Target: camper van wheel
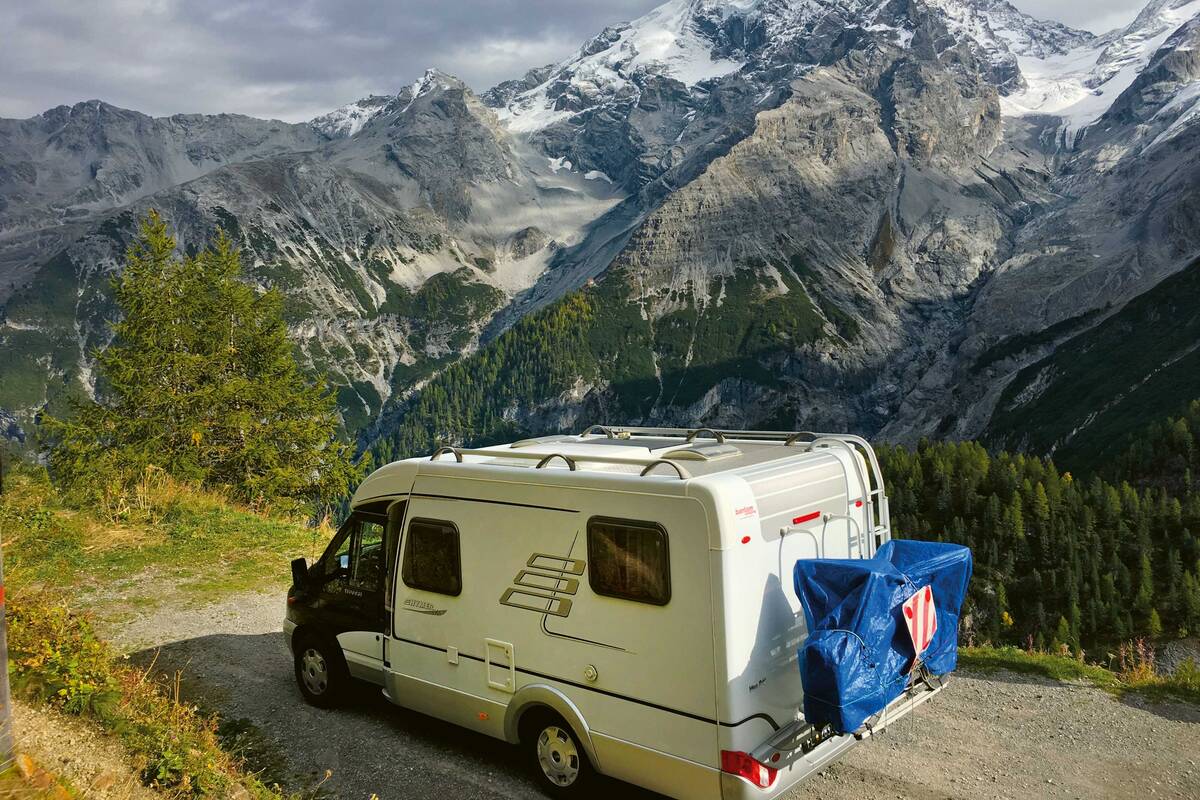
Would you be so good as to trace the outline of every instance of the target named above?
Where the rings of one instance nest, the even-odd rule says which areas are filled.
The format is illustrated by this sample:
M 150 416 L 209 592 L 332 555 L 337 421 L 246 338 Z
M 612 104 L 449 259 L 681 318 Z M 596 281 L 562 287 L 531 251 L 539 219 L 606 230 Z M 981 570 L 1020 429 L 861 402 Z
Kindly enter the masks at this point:
M 332 646 L 316 638 L 307 638 L 299 642 L 295 650 L 295 674 L 300 691 L 308 703 L 321 708 L 329 708 L 338 704 L 344 693 L 348 677 L 340 649 Z
M 522 726 L 525 732 L 521 742 L 529 755 L 535 775 L 543 787 L 552 795 L 576 797 L 583 796 L 591 782 L 592 771 L 590 763 L 573 730 L 560 716 L 551 712 L 538 713 Z

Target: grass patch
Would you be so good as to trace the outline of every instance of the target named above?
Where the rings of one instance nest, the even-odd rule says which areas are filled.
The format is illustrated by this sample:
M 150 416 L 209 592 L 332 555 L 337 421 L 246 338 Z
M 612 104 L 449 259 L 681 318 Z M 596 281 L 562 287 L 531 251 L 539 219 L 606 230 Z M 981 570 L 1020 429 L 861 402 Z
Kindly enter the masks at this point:
M 1030 651 L 1011 646 L 1002 647 L 980 646 L 959 648 L 959 667 L 988 674 L 1003 670 L 1019 674 L 1033 675 L 1063 682 L 1087 683 L 1118 697 L 1133 693 L 1155 702 L 1178 700 L 1200 705 L 1200 667 L 1188 661 L 1169 676 L 1159 675 L 1154 667 L 1153 652 L 1145 643 L 1135 643 L 1122 647 L 1116 657 L 1117 669 L 1113 670 L 1074 658 L 1037 651 Z
M 4 541 L 6 570 L 10 584 L 17 586 L 52 586 L 84 599 L 90 590 L 104 589 L 106 606 L 116 600 L 130 610 L 151 608 L 173 593 L 185 600 L 208 600 L 215 593 L 231 593 L 275 585 L 283 588 L 289 581 L 288 560 L 294 556 L 317 556 L 332 534 L 328 527 L 309 528 L 301 520 L 252 511 L 215 494 L 173 484 L 160 485 L 126 520 L 111 522 L 62 504 L 43 471 L 24 468 L 6 477 L 6 494 L 0 498 L 0 534 Z M 164 593 L 164 580 L 171 590 Z
M 977 646 L 960 648 L 958 661 L 959 667 L 988 674 L 1003 670 L 1019 674 L 1033 675 L 1063 682 L 1086 682 L 1110 692 L 1117 693 L 1120 683 L 1115 674 L 1107 669 L 1071 658 L 1039 652 L 1031 652 L 1011 646 L 999 647 Z

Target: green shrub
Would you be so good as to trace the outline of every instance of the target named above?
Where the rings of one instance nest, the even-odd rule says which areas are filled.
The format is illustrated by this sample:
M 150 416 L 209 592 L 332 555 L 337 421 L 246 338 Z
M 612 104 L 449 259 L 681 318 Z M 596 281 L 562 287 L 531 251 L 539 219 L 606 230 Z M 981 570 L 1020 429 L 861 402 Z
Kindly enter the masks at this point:
M 11 678 L 17 695 L 30 701 L 48 704 L 64 712 L 88 718 L 117 734 L 132 756 L 145 784 L 175 798 L 227 798 L 234 795 L 263 798 L 279 797 L 278 791 L 245 774 L 236 759 L 221 748 L 215 718 L 201 714 L 197 707 L 180 701 L 178 676 L 166 683 L 129 666 L 96 634 L 88 617 L 74 612 L 48 593 L 21 592 L 11 598 L 8 605 Z
M 91 627 L 64 607 L 46 602 L 39 595 L 25 600 L 18 595 L 10 600 L 8 607 L 8 640 L 14 690 L 29 698 L 48 703 L 74 714 L 105 713 L 113 706 L 119 694 L 111 669 L 112 656 L 108 648 L 95 634 Z

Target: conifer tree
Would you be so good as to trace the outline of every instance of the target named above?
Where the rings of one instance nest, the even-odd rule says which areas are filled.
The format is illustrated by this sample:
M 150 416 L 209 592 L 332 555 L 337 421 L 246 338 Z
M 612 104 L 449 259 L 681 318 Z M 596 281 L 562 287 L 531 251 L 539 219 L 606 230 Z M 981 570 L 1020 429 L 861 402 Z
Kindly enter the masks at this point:
M 114 326 L 114 343 L 97 355 L 99 399 L 77 405 L 73 418 L 44 420 L 52 441 L 51 469 L 75 497 L 111 503 L 128 494 L 147 468 L 160 468 L 176 479 L 227 490 L 246 502 L 276 502 L 285 498 L 310 502 L 327 501 L 344 494 L 355 474 L 349 445 L 337 439 L 338 420 L 334 400 L 321 379 L 312 382 L 298 366 L 282 315 L 281 299 L 275 291 L 260 293 L 241 281 L 240 254 L 224 235 L 195 256 L 180 256 L 163 220 L 152 211 L 142 223 L 113 294 L 121 316 Z
M 1157 639 L 1163 634 L 1163 626 L 1159 615 L 1157 609 L 1151 609 L 1147 624 L 1146 632 L 1148 637 L 1152 639 Z

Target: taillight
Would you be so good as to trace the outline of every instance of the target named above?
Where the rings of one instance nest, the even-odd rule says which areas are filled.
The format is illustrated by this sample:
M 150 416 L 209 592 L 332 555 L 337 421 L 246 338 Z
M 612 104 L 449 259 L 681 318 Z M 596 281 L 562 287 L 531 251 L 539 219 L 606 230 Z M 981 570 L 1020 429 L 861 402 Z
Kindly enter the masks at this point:
M 741 777 L 761 788 L 769 788 L 777 778 L 777 769 L 765 765 L 758 762 L 745 752 L 722 750 L 721 755 L 721 771 Z

